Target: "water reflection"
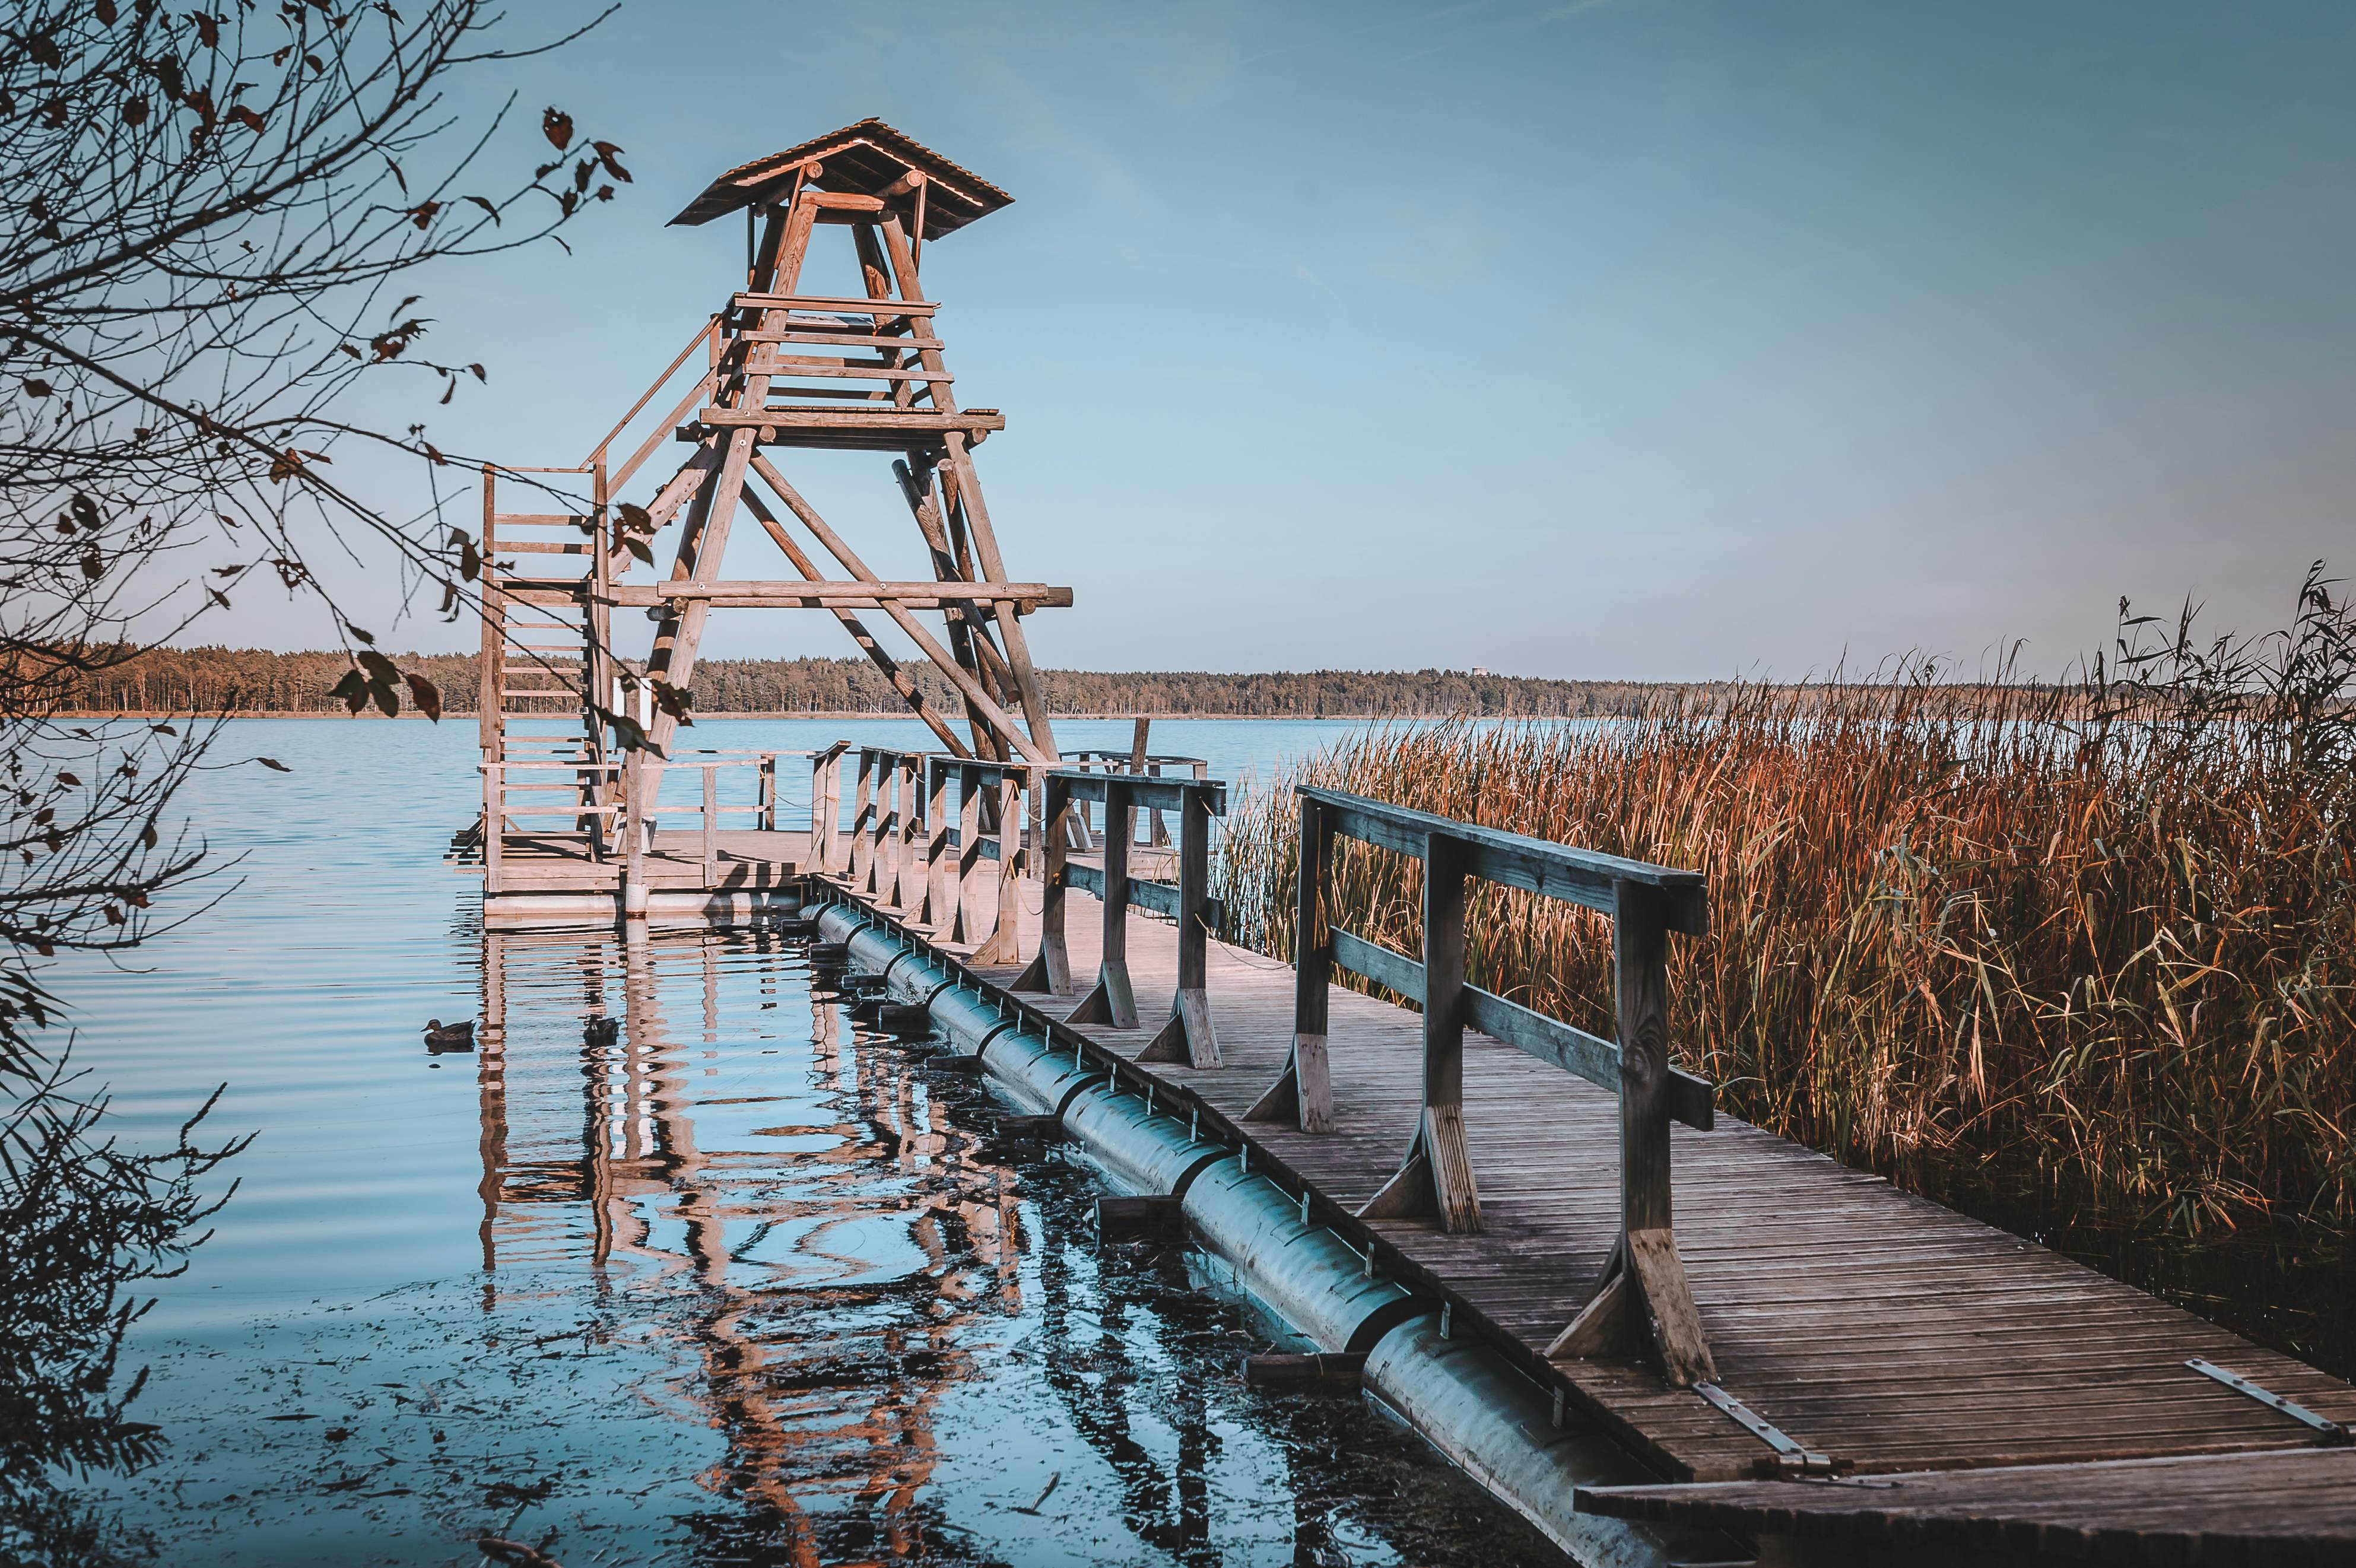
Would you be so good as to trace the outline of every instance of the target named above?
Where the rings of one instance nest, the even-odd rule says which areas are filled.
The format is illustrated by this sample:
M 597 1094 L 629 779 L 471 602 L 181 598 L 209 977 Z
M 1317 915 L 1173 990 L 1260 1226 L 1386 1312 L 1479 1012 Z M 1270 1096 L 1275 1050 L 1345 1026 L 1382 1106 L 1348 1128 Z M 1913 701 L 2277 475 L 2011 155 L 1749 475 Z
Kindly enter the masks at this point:
M 1454 1558 L 1456 1521 L 1477 1517 L 1486 1546 L 1463 1561 L 1547 1560 L 1547 1551 L 1353 1403 L 1247 1394 L 1232 1375 L 1238 1354 L 1265 1341 L 1233 1308 L 1193 1289 L 1174 1249 L 1097 1247 L 1084 1219 L 1088 1178 L 1061 1163 L 1017 1169 L 990 1136 L 999 1108 L 975 1081 L 925 1070 L 932 1046 L 863 1033 L 831 995 L 816 995 L 800 945 L 758 930 L 621 942 L 596 935 L 491 932 L 482 938 L 480 1311 L 499 1316 L 571 1275 L 599 1303 L 621 1290 L 669 1304 L 659 1330 L 676 1347 L 668 1393 L 723 1438 L 724 1454 L 698 1478 L 715 1502 L 683 1520 L 701 1561 L 809 1564 L 909 1560 L 1343 1563 L 1396 1561 L 1390 1529 L 1403 1526 L 1419 1562 Z
M 144 1354 L 158 1369 L 142 1412 L 172 1436 L 166 1461 L 112 1495 L 181 1563 L 451 1563 L 485 1534 L 529 1542 L 571 1568 L 591 1563 L 1457 1564 L 1558 1561 L 1528 1530 L 1355 1401 L 1247 1391 L 1237 1361 L 1270 1340 L 1233 1305 L 1195 1289 L 1181 1248 L 1095 1242 L 1090 1173 L 1064 1155 L 993 1137 L 1003 1111 L 979 1079 L 926 1069 L 930 1045 L 868 1035 L 813 983 L 800 946 L 763 931 L 667 936 L 633 946 L 602 934 L 459 931 L 480 1011 L 475 1055 L 421 1053 L 406 1007 L 377 1035 L 332 1029 L 340 998 L 296 987 L 284 1007 L 316 1007 L 315 1029 L 272 1061 L 288 1112 L 264 1129 L 306 1160 L 275 1204 L 301 1226 L 246 1245 L 271 1305 L 241 1312 L 225 1293 Z
M 798 950 L 765 933 L 624 944 L 552 934 L 487 934 L 481 1050 L 484 1307 L 497 1308 L 502 1267 L 539 1266 L 580 1248 L 601 1284 L 617 1259 L 687 1292 L 694 1305 L 677 1326 L 696 1357 L 692 1395 L 727 1438 L 728 1455 L 706 1484 L 763 1511 L 798 1561 L 818 1562 L 817 1499 L 851 1499 L 861 1519 L 830 1520 L 902 1557 L 919 1544 L 911 1510 L 937 1462 L 931 1412 L 946 1388 L 975 1375 L 964 1341 L 980 1312 L 1020 1310 L 1014 1172 L 982 1159 L 980 1139 L 953 1123 L 908 1049 L 859 1034 L 828 997 L 813 1003 Z M 749 979 L 757 1012 L 808 1020 L 811 1084 L 834 1121 L 802 1120 L 812 1097 L 741 1072 L 743 1042 L 722 1015 L 723 968 Z M 593 1023 L 616 1014 L 621 1027 L 604 1044 Z

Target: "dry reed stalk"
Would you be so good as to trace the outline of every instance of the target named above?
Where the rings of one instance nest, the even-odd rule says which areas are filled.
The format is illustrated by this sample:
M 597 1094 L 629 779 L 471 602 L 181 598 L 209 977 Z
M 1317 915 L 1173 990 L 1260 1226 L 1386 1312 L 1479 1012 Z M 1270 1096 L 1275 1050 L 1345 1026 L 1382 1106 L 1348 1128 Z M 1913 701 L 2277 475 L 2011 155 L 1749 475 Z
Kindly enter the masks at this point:
M 2032 1211 L 2207 1239 L 2261 1216 L 2339 1232 L 2356 1220 L 2356 621 L 2312 573 L 2294 628 L 2265 639 L 2194 644 L 2188 614 L 2171 642 L 2144 641 L 2146 620 L 2124 621 L 2118 653 L 2072 685 L 1944 684 L 1920 660 L 1875 683 L 1741 688 L 1622 722 L 1383 728 L 1359 735 L 1245 795 L 1227 822 L 1216 879 L 1234 940 L 1289 958 L 1297 846 L 1291 785 L 1312 782 L 1494 827 L 1708 873 L 1711 934 L 1678 947 L 1673 966 L 1674 1030 L 1684 1060 L 1717 1079 L 1736 1115 L 2004 1223 Z M 1469 920 L 1477 983 L 1610 1035 L 1609 929 L 1585 911 L 1483 885 Z M 1336 863 L 1336 918 L 1362 933 L 1411 951 L 1419 942 L 1417 869 L 1385 852 L 1345 843 Z

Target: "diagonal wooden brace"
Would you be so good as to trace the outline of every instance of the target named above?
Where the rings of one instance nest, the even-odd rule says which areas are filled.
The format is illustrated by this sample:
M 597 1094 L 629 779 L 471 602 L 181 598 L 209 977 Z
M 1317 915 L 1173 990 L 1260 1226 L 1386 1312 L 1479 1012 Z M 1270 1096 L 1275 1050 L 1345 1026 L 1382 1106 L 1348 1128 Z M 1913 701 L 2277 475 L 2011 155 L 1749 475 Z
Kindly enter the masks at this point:
M 1397 1173 L 1356 1212 L 1361 1219 L 1438 1219 L 1443 1230 L 1451 1234 L 1477 1233 L 1483 1229 L 1479 1199 L 1464 1135 L 1461 1105 L 1429 1104 L 1424 1108 L 1416 1138 Z
M 1547 1346 L 1545 1355 L 1553 1360 L 1651 1355 L 1658 1359 L 1667 1383 L 1682 1388 L 1717 1378 L 1715 1365 L 1672 1232 L 1665 1227 L 1622 1231 L 1612 1252 L 1598 1289 L 1570 1324 Z

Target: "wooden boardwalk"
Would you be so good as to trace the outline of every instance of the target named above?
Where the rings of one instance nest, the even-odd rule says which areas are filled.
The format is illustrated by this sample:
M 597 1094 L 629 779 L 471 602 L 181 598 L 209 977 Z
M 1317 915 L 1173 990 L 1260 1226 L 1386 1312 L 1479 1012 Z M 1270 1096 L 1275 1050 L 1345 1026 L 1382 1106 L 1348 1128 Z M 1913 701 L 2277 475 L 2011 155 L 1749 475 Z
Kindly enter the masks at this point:
M 795 887 L 809 865 L 809 832 L 715 828 L 708 846 L 702 832 L 665 829 L 653 832 L 643 860 L 643 875 L 649 888 L 717 893 Z M 533 895 L 620 888 L 625 864 L 614 854 L 592 859 L 585 834 L 509 830 L 501 843 L 499 896 L 527 900 Z M 479 864 L 465 868 L 479 874 Z
M 2021 1469 L 1955 1471 L 1800 1487 L 1776 1482 L 1581 1490 L 1581 1512 L 1848 1545 L 1873 1561 L 1918 1560 L 1933 1549 L 1979 1563 L 2039 1552 L 2090 1563 L 2193 1563 L 2260 1568 L 2315 1568 L 2356 1561 L 2356 1449 L 2202 1455 Z
M 2290 1417 L 2185 1365 L 2202 1358 L 2340 1423 L 2356 1422 L 2356 1389 L 2037 1246 L 1899 1190 L 1889 1183 L 1722 1115 L 1714 1131 L 1672 1130 L 1676 1231 L 1723 1389 L 1804 1447 L 1857 1474 L 2070 1464 L 2147 1456 L 2305 1449 L 2317 1434 Z M 1465 1044 L 1465 1117 L 1485 1229 L 1451 1236 L 1429 1221 L 1337 1221 L 1379 1241 L 1385 1267 L 1456 1305 L 1460 1318 L 1676 1482 L 1751 1477 L 1772 1453 L 1762 1439 L 1691 1389 L 1674 1389 L 1637 1361 L 1546 1360 L 1543 1350 L 1592 1293 L 1619 1226 L 1619 1121 L 1615 1097 L 1506 1045 L 1473 1033 Z M 1265 1159 L 1347 1210 L 1364 1203 L 1393 1173 L 1408 1146 L 1419 1106 L 1420 1015 L 1336 987 L 1329 994 L 1335 1131 L 1320 1136 L 1241 1117 L 1283 1068 L 1292 1030 L 1294 973 L 1286 963 L 1213 942 L 1207 987 L 1223 1062 L 1213 1069 L 1156 1063 L 1150 1070 L 1216 1112 Z M 1079 1027 L 1092 1041 L 1132 1059 L 1169 1015 L 1175 978 L 1175 929 L 1132 910 L 1127 934 L 1139 1028 Z M 1074 978 L 1084 990 L 1096 970 L 1101 906 L 1074 892 L 1068 931 Z M 1023 952 L 1036 950 L 1036 884 L 1025 884 Z M 973 972 L 1002 985 L 1018 971 L 1001 966 Z

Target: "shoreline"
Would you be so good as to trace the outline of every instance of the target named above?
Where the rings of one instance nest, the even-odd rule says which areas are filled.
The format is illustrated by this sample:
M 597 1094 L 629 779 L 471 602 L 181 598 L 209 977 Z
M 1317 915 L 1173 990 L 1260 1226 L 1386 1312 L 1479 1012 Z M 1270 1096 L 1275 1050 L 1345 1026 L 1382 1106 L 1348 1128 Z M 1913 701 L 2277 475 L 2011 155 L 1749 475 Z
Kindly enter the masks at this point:
M 1050 714 L 1051 721 L 1096 722 L 1122 720 L 1317 723 L 1428 722 L 1466 717 L 1490 722 L 1516 721 L 1576 722 L 1569 715 L 1521 714 L 1468 714 L 1460 713 L 1308 714 L 1154 712 L 1078 712 Z M 904 708 L 897 711 L 862 711 L 809 710 L 710 712 L 698 716 L 703 720 L 812 721 L 875 722 L 903 720 L 920 722 Z M 249 710 L 223 715 L 234 719 L 296 719 L 344 722 L 386 722 L 386 715 L 371 712 L 356 714 L 318 711 Z M 164 710 L 62 710 L 53 716 L 61 719 L 185 719 L 193 716 L 187 709 Z M 424 714 L 404 710 L 395 720 L 424 720 Z M 451 712 L 444 716 L 453 720 L 474 718 L 473 712 Z

